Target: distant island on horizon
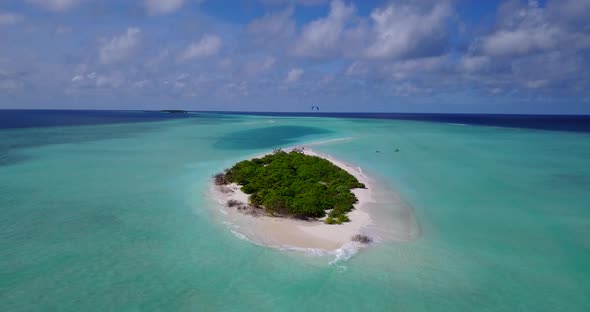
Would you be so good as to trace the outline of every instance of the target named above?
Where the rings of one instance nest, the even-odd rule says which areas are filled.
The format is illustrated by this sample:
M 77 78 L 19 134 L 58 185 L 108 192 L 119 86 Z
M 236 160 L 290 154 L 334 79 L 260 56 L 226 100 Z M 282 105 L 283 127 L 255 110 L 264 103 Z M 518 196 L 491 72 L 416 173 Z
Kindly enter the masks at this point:
M 166 110 L 160 110 L 159 112 L 167 113 L 178 114 L 185 114 L 189 112 L 185 110 L 172 110 L 168 109 Z

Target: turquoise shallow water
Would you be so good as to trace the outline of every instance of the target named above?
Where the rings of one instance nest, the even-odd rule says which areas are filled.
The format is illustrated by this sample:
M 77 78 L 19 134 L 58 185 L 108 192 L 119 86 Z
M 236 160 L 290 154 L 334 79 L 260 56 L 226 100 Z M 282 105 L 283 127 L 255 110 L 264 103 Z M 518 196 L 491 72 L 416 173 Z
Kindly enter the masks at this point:
M 230 116 L 204 116 L 159 122 L 48 128 L 0 129 L 0 311 L 8 311 L 484 311 L 590 311 L 590 134 L 572 133 L 387 120 Z M 333 256 L 314 256 L 301 252 L 288 252 L 258 246 L 237 238 L 219 220 L 217 209 L 206 196 L 211 175 L 239 160 L 277 147 L 347 137 L 352 139 L 313 147 L 317 150 L 361 166 L 364 171 L 398 193 L 413 209 L 422 233 L 415 241 L 384 243 L 361 251 L 349 260 L 331 264 Z M 388 215 L 387 206 L 374 214 Z

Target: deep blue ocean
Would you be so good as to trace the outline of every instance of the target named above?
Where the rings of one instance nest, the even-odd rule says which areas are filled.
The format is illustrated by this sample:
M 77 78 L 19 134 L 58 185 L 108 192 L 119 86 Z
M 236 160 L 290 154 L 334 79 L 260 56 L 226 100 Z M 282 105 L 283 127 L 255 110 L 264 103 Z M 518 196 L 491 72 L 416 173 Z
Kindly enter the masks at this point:
M 158 121 L 173 118 L 180 118 L 188 116 L 183 114 L 172 114 L 159 112 L 137 111 L 120 111 L 98 110 L 0 110 L 0 129 L 40 127 L 92 125 L 137 122 Z
M 156 111 L 120 111 L 98 110 L 0 110 L 0 129 L 15 128 L 102 124 L 137 122 L 158 121 L 177 118 L 188 118 L 192 116 L 197 116 L 201 118 L 209 116 L 213 117 L 221 115 L 229 116 L 234 115 L 270 116 L 285 117 L 318 117 L 409 120 L 461 124 L 535 129 L 582 132 L 590 132 L 590 115 L 541 115 L 519 114 L 440 114 L 418 113 L 322 113 L 294 112 L 290 113 L 276 112 L 191 112 L 187 114 L 174 114 Z

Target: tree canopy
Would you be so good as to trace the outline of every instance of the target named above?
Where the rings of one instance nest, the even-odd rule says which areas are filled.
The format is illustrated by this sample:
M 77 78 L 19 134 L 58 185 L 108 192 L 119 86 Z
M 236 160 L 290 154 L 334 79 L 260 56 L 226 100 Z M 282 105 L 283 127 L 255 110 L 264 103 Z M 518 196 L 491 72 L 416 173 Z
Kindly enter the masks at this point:
M 326 216 L 326 210 L 330 211 L 325 221 L 327 223 L 340 223 L 350 221 L 345 214 L 353 209 L 353 204 L 358 201 L 356 197 L 350 190 L 354 188 L 364 188 L 365 186 L 349 173 L 320 157 L 306 155 L 296 150 L 288 153 L 278 150 L 261 158 L 256 158 L 239 162 L 225 172 L 223 182 L 228 183 L 236 183 L 240 185 L 243 192 L 250 195 L 250 205 L 263 207 L 270 215 L 285 216 L 291 216 L 299 218 L 320 218 Z

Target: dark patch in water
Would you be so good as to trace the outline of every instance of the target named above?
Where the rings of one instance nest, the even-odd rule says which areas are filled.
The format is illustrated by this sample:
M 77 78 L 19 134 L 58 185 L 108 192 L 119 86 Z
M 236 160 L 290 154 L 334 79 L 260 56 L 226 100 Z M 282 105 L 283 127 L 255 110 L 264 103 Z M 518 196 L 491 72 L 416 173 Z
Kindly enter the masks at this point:
M 251 129 L 233 132 L 226 135 L 217 140 L 214 146 L 219 149 L 230 150 L 246 150 L 268 148 L 282 147 L 296 143 L 296 139 L 306 136 L 331 133 L 327 130 L 313 127 L 295 126 L 275 126 L 255 129 Z
M 152 131 L 164 125 L 156 122 L 182 118 L 186 124 L 209 124 L 213 125 L 233 122 L 238 116 L 224 116 L 208 114 L 168 114 L 159 112 L 119 111 L 95 111 L 35 110 L 0 110 L 0 166 L 6 166 L 23 162 L 30 158 L 23 150 L 28 148 L 56 144 L 79 143 L 106 139 L 123 138 Z
M 39 128 L 17 129 L 7 129 L 0 131 L 0 166 L 5 166 L 19 163 L 31 158 L 27 155 L 25 149 L 55 144 L 80 143 L 108 139 L 123 138 L 145 133 L 150 131 L 154 131 L 159 125 L 152 123 L 143 123 L 141 124 L 104 125 L 104 128 L 88 127 L 55 127 Z
M 4 150 L 0 149 L 0 167 L 9 165 L 14 164 L 28 160 L 26 156 L 15 153 L 8 150 Z
M 590 187 L 590 176 L 579 174 L 574 174 L 569 173 L 565 174 L 555 174 L 550 178 L 551 183 L 558 187 L 563 187 L 567 188 L 576 187 L 582 187 L 586 188 Z

